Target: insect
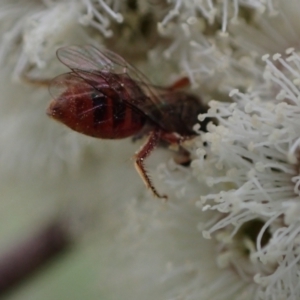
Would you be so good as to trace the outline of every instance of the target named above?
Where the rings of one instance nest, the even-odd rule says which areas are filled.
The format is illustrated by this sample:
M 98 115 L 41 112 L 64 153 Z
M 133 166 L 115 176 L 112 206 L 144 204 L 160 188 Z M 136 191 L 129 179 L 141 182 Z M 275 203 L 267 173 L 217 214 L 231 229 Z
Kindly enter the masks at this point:
M 199 114 L 207 112 L 207 106 L 201 103 L 199 98 L 191 94 L 178 90 L 183 83 L 179 81 L 168 89 L 152 85 L 144 75 L 118 55 L 108 50 L 98 49 L 90 45 L 83 46 L 69 46 L 58 49 L 57 54 L 58 59 L 72 71 L 52 79 L 49 89 L 53 99 L 48 107 L 47 114 L 77 132 L 93 137 L 105 139 L 119 139 L 132 136 L 137 137 L 148 135 L 145 143 L 135 155 L 135 167 L 145 184 L 157 198 L 167 198 L 167 196 L 159 194 L 151 181 L 144 164 L 145 160 L 160 142 L 179 145 L 185 140 L 195 136 L 193 129 Z M 203 121 L 202 126 L 205 130 L 207 121 Z

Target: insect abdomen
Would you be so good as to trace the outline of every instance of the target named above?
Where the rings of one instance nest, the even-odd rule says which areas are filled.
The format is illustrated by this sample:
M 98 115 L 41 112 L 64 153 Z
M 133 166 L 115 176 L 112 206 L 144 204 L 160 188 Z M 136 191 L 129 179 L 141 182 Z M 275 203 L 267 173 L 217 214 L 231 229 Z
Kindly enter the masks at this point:
M 144 124 L 146 120 L 144 116 L 138 111 L 128 106 L 125 102 L 121 100 L 117 94 L 111 93 L 105 93 L 109 96 L 105 96 L 107 95 L 92 97 L 93 113 L 94 122 L 95 130 L 96 137 L 110 139 L 114 139 L 125 138 L 133 135 L 140 131 Z
M 47 112 L 50 116 L 76 131 L 89 136 L 106 139 L 116 139 L 128 137 L 138 133 L 141 129 L 146 121 L 145 116 L 138 111 L 126 105 L 112 89 L 104 89 L 100 92 L 96 92 L 90 88 L 82 86 L 68 88 L 59 98 L 55 99 L 51 102 Z

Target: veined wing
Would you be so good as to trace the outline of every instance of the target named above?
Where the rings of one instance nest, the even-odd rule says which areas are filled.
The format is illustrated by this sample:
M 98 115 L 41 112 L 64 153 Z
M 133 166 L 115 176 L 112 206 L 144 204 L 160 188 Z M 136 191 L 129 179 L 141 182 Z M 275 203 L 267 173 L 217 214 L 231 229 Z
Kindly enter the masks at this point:
M 91 45 L 85 45 L 83 46 L 69 46 L 58 49 L 57 54 L 60 61 L 85 80 L 86 82 L 91 83 L 90 77 L 96 76 L 101 78 L 101 84 L 103 80 L 111 87 L 119 92 L 122 99 L 127 102 L 130 106 L 134 106 L 163 128 L 164 124 L 163 120 L 164 114 L 163 109 L 167 104 L 161 95 L 169 92 L 168 89 L 160 88 L 153 86 L 146 76 L 114 52 L 104 49 L 100 50 Z M 92 79 L 94 89 L 98 89 L 97 84 Z

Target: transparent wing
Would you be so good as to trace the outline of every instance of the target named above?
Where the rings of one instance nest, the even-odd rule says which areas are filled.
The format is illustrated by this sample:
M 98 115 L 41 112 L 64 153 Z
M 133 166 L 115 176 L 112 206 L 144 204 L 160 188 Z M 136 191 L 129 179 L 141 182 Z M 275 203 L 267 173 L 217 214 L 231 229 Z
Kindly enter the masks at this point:
M 71 46 L 63 47 L 57 50 L 57 56 L 60 61 L 72 70 L 76 70 L 76 69 L 90 72 L 95 71 L 104 71 L 116 73 L 126 73 L 126 68 L 127 64 L 126 61 L 116 54 L 108 50 L 100 50 L 91 45 L 85 45 L 83 46 Z
M 90 93 L 91 88 L 89 84 L 82 78 L 72 72 L 68 73 L 66 73 L 58 76 L 54 78 L 51 82 L 49 86 L 49 91 L 54 100 L 61 99 L 65 99 L 65 100 L 69 99 L 66 97 L 71 97 L 76 96 L 78 97 L 83 96 L 87 96 L 88 93 Z M 79 94 L 79 92 L 82 93 L 87 93 L 85 94 Z
M 106 83 L 112 86 L 112 84 L 117 91 L 117 87 L 120 87 L 120 93 L 126 93 L 120 95 L 124 101 L 129 102 L 129 105 L 134 106 L 144 113 L 151 119 L 162 127 L 164 128 L 163 115 L 164 117 L 163 109 L 167 104 L 164 97 L 162 95 L 170 92 L 168 89 L 153 86 L 149 80 L 139 71 L 127 62 L 121 57 L 113 52 L 105 49 L 100 50 L 91 45 L 85 45 L 83 46 L 69 46 L 58 49 L 57 56 L 60 61 L 81 77 L 88 83 L 91 84 L 91 77 L 95 76 L 101 78 L 101 82 L 106 81 Z M 95 81 L 92 80 L 94 88 L 98 89 L 95 85 Z

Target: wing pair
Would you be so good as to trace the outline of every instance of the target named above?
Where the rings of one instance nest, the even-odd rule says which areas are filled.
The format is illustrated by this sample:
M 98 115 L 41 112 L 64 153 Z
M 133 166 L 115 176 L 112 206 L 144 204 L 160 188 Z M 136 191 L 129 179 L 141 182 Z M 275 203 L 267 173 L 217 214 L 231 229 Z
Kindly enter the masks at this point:
M 84 85 L 90 85 L 93 89 L 93 93 L 97 93 L 102 94 L 99 87 L 107 86 L 115 90 L 116 93 L 122 93 L 119 98 L 124 100 L 125 104 L 140 111 L 147 116 L 154 122 L 163 128 L 163 113 L 162 108 L 165 104 L 159 94 L 170 92 L 166 89 L 153 86 L 147 78 L 138 70 L 116 54 L 106 49 L 100 50 L 89 44 L 84 46 L 69 46 L 58 49 L 57 54 L 58 59 L 65 65 L 73 71 L 62 75 L 55 78 L 50 85 L 50 93 L 55 98 L 61 97 L 68 94 L 63 92 L 71 86 Z M 130 79 L 130 81 L 119 81 L 117 75 L 121 75 Z M 124 87 L 127 94 L 124 97 Z M 130 83 L 126 86 L 126 82 Z

